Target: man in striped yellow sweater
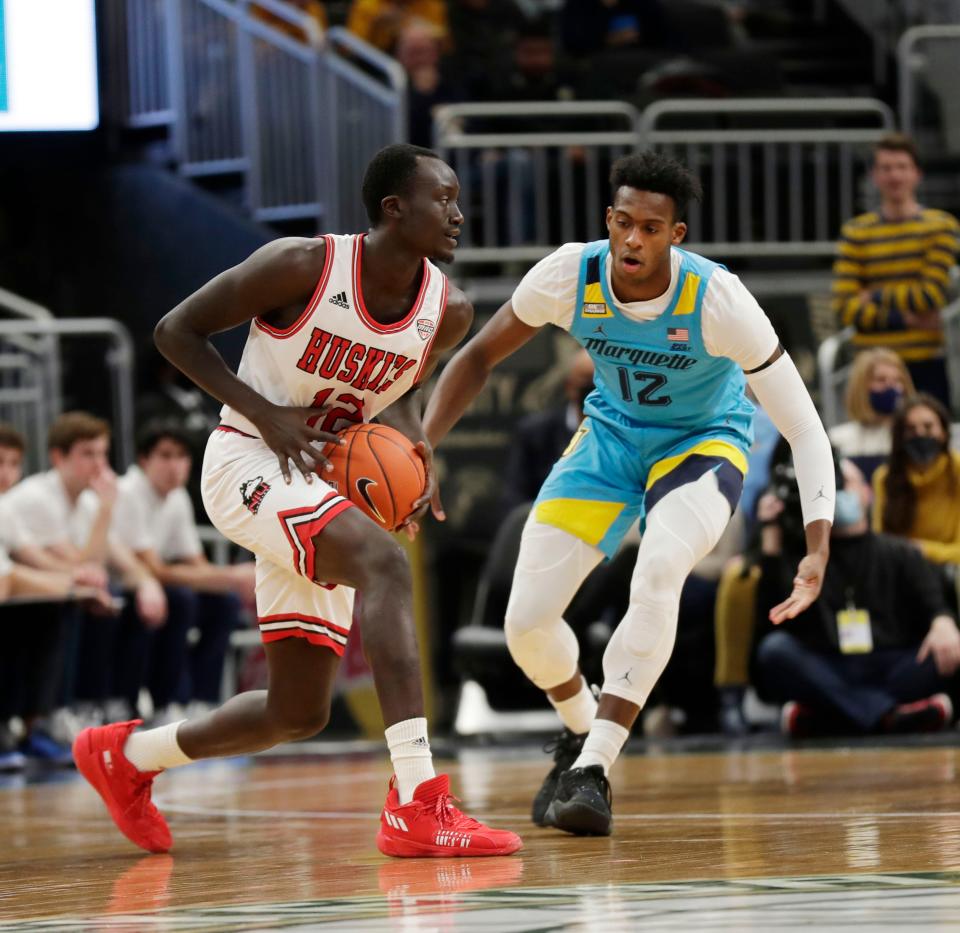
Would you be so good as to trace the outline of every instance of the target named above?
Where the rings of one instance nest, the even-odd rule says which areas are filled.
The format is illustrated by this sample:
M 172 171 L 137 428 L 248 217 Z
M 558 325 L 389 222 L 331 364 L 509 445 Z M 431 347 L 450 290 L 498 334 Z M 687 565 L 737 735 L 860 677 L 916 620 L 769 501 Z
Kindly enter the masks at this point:
M 881 198 L 880 210 L 855 217 L 843 226 L 834 268 L 833 303 L 841 325 L 855 327 L 854 345 L 858 348 L 885 346 L 897 351 L 908 367 L 917 389 L 931 393 L 949 406 L 949 399 L 941 311 L 947 302 L 951 272 L 957 261 L 959 224 L 950 213 L 920 206 L 915 195 L 922 176 L 915 146 L 908 136 L 894 133 L 877 142 L 871 176 Z

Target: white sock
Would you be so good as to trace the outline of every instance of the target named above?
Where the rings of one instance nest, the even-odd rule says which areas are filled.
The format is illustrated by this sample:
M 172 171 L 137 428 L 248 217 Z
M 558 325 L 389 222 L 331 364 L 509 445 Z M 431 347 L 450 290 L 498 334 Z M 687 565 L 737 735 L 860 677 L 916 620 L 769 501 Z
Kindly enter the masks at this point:
M 581 679 L 581 688 L 575 696 L 559 701 L 548 698 L 563 723 L 568 729 L 577 734 L 584 734 L 588 732 L 594 720 L 598 704 L 585 679 Z
M 184 720 L 153 729 L 132 732 L 124 745 L 123 754 L 139 771 L 157 771 L 187 764 L 194 760 L 183 753 L 176 738 L 178 728 Z
M 580 755 L 571 767 L 576 768 L 587 767 L 593 765 L 602 765 L 605 776 L 619 754 L 629 735 L 629 730 L 618 724 L 609 720 L 601 719 L 595 719 L 591 726 Z
M 435 777 L 425 718 L 421 717 L 399 722 L 387 728 L 385 734 L 397 781 L 397 787 L 400 803 L 405 804 L 411 802 L 416 787 L 423 782 Z

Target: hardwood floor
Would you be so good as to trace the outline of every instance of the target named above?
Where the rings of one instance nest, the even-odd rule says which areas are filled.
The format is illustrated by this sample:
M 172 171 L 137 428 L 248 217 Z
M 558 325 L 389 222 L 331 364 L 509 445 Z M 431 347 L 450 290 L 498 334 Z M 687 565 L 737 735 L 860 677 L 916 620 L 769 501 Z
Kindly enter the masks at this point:
M 577 838 L 529 824 L 529 803 L 549 764 L 534 750 L 465 750 L 455 762 L 443 762 L 468 813 L 521 832 L 526 846 L 517 856 L 493 859 L 387 860 L 376 851 L 373 839 L 390 769 L 385 755 L 296 760 L 264 759 L 201 763 L 161 776 L 155 798 L 169 819 L 176 843 L 171 856 L 146 856 L 119 835 L 93 791 L 73 774 L 45 784 L 9 778 L 0 787 L 0 929 L 137 928 L 175 929 L 257 929 L 322 925 L 324 929 L 381 930 L 403 915 L 406 929 L 582 929 L 584 909 L 592 910 L 590 928 L 625 929 L 656 905 L 657 916 L 686 916 L 719 898 L 741 902 L 746 893 L 800 897 L 789 910 L 808 911 L 838 895 L 830 916 L 859 907 L 889 922 L 884 894 L 913 893 L 911 920 L 960 916 L 960 798 L 957 788 L 958 750 L 952 746 L 756 751 L 628 756 L 613 771 L 615 829 L 611 838 Z M 771 903 L 753 896 L 753 908 Z

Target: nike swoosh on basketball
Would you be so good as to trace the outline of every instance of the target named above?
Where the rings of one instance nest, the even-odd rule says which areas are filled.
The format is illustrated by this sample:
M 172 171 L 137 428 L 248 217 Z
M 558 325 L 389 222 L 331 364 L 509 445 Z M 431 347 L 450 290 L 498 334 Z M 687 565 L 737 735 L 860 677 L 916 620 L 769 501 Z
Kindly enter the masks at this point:
M 356 484 L 357 490 L 359 494 L 371 510 L 382 523 L 386 524 L 385 520 L 381 513 L 373 502 L 368 491 L 368 487 L 377 485 L 376 481 L 365 477 L 357 479 Z

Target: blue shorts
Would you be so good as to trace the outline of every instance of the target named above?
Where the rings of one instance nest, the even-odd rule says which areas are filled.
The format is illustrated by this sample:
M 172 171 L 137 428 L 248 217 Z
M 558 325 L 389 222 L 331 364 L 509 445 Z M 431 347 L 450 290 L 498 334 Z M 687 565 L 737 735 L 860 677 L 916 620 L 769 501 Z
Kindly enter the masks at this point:
M 608 558 L 615 554 L 625 533 L 638 518 L 642 527 L 646 516 L 667 493 L 710 472 L 715 472 L 720 489 L 734 510 L 739 500 L 747 467 L 745 450 L 730 435 L 708 430 L 699 435 L 656 427 L 627 433 L 604 421 L 587 416 L 547 478 L 533 506 L 536 520 L 559 528 L 600 549 Z

